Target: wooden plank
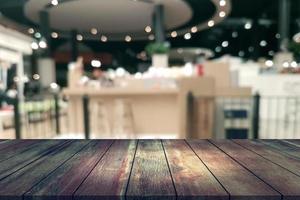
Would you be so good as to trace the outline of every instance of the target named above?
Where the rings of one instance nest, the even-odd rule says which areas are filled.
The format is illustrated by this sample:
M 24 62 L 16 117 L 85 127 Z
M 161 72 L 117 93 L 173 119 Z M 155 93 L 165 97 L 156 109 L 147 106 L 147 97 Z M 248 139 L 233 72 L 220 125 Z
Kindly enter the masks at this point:
M 282 153 L 292 156 L 295 158 L 296 158 L 300 159 L 300 146 L 298 147 L 292 144 L 287 141 L 283 140 L 260 140 L 257 142 L 260 142 L 272 147 L 275 149 L 276 149 Z
M 23 140 L 19 143 L 17 143 L 13 145 L 11 145 L 4 149 L 0 150 L 0 162 L 7 159 L 24 151 L 34 146 L 34 144 L 37 144 L 43 141 L 31 140 Z
M 18 144 L 18 143 L 22 143 L 22 140 L 6 140 L 0 143 L 0 150 L 4 149 L 10 146 Z
M 74 199 L 77 200 L 105 199 L 122 199 L 125 195 L 126 189 L 134 156 L 136 150 L 137 142 L 133 140 L 116 140 L 113 144 L 93 170 L 74 195 Z
M 279 192 L 283 195 L 283 199 L 293 200 L 300 199 L 300 177 L 292 173 L 276 164 L 273 163 L 258 155 L 231 141 L 227 140 L 211 140 L 211 142 L 242 165 L 258 177 L 268 184 L 274 189 Z
M 209 142 L 205 140 L 190 140 L 188 142 L 200 158 L 228 192 L 230 193 L 230 199 L 233 200 L 276 200 L 281 200 L 281 195 L 251 173 L 223 152 Z
M 178 199 L 181 200 L 213 199 L 214 200 L 218 199 L 221 200 L 229 199 L 229 195 L 201 161 L 187 144 L 184 140 L 164 140 L 163 144 L 174 182 L 175 187 L 177 192 Z
M 87 146 L 68 161 L 61 166 L 52 173 L 28 192 L 24 195 L 24 199 L 39 200 L 47 198 L 47 200 L 55 200 L 61 197 L 65 199 L 72 199 L 72 195 L 93 169 L 99 161 L 110 146 L 112 144 L 112 140 L 103 140 L 101 141 L 93 141 L 87 145 Z
M 251 151 L 252 151 L 258 154 L 271 162 L 273 162 L 290 171 L 300 176 L 300 160 L 291 156 L 284 154 L 283 154 L 279 151 L 262 143 L 260 143 L 254 140 L 235 140 L 236 143 Z M 298 150 L 298 155 L 300 152 L 300 150 Z
M 38 183 L 45 178 L 54 170 L 61 165 L 71 157 L 73 156 L 85 146 L 88 144 L 88 141 L 75 141 L 61 146 L 55 150 L 46 155 L 34 162 L 19 170 L 13 174 L 6 178 L 0 181 L 0 193 L 1 199 L 20 200 L 24 197 L 21 196 L 31 189 L 34 185 Z
M 290 144 L 291 144 L 297 147 L 300 147 L 300 140 L 284 140 L 287 142 Z
M 160 199 L 176 199 L 176 194 L 164 152 L 161 141 L 159 140 L 143 140 L 139 141 L 135 158 L 133 165 L 131 174 L 126 195 L 126 199 L 132 200 L 135 199 L 151 199 L 151 200 L 155 199 L 159 200 Z
M 53 141 L 44 142 L 40 143 L 33 148 L 25 152 L 23 152 L 18 155 L 11 158 L 5 161 L 0 164 L 0 180 L 4 178 L 22 168 L 40 158 L 43 156 L 47 155 L 49 152 L 54 150 L 58 146 L 63 144 L 67 142 L 65 141 L 57 141 L 53 140 Z

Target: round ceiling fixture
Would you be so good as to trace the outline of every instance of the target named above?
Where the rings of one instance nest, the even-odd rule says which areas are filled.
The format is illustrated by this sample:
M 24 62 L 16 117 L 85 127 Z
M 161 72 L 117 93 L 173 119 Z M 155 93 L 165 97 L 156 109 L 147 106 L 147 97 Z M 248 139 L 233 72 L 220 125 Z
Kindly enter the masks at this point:
M 203 2 L 209 2 L 215 10 L 208 17 L 201 21 L 193 21 L 195 16 L 199 17 L 199 11 L 189 3 L 191 0 L 112 0 L 61 0 L 57 3 L 47 0 L 27 0 L 24 6 L 24 15 L 35 24 L 39 24 L 39 13 L 43 10 L 47 10 L 50 17 L 51 28 L 58 32 L 61 37 L 69 37 L 68 32 L 72 30 L 76 30 L 86 39 L 92 39 L 99 40 L 99 35 L 104 35 L 111 41 L 124 41 L 124 37 L 128 35 L 134 40 L 145 40 L 149 39 L 149 34 L 154 32 L 151 27 L 155 5 L 160 4 L 164 5 L 165 15 L 166 36 L 174 38 L 178 36 L 183 36 L 189 33 L 195 33 L 199 31 L 216 25 L 225 19 L 231 11 L 231 0 L 207 0 Z M 202 7 L 200 9 L 206 9 Z

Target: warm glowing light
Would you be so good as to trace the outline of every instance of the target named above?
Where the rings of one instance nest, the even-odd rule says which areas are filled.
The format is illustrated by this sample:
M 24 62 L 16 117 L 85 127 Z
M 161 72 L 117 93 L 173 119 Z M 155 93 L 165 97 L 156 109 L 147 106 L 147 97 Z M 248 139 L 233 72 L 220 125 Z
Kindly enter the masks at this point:
M 145 28 L 145 32 L 150 33 L 152 30 L 153 29 L 149 26 L 146 26 Z
M 213 27 L 215 24 L 216 23 L 212 20 L 211 19 L 208 23 L 209 28 L 210 27 Z
M 184 35 L 184 39 L 187 40 L 191 39 L 191 33 L 187 33 Z
M 98 68 L 101 67 L 102 64 L 101 63 L 99 60 L 92 60 L 91 63 L 92 67 Z
M 195 26 L 191 28 L 191 32 L 194 33 L 196 33 L 198 30 L 199 29 Z
M 79 34 L 76 36 L 76 38 L 78 41 L 82 41 L 83 40 L 83 36 Z
M 127 35 L 125 38 L 126 43 L 127 42 L 131 42 L 132 40 L 131 36 Z
M 173 38 L 177 37 L 177 33 L 178 32 L 174 31 L 172 32 L 171 33 L 171 37 Z
M 52 32 L 51 35 L 52 38 L 58 38 L 58 33 L 54 32 Z

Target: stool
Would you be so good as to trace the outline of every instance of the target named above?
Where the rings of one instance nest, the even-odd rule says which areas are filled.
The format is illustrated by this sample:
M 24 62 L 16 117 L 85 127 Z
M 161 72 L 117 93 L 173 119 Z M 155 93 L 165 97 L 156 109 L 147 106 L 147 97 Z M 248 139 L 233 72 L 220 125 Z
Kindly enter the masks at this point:
M 114 103 L 114 109 L 113 128 L 113 134 L 114 132 L 116 138 L 119 139 L 133 139 L 135 138 L 134 125 L 134 119 L 133 114 L 131 101 L 127 99 L 116 99 Z
M 100 101 L 98 101 L 93 104 L 91 104 L 90 110 L 92 115 L 91 122 L 91 134 L 92 132 L 91 137 L 94 139 L 102 139 L 111 137 L 111 130 L 109 122 L 108 113 L 104 102 Z

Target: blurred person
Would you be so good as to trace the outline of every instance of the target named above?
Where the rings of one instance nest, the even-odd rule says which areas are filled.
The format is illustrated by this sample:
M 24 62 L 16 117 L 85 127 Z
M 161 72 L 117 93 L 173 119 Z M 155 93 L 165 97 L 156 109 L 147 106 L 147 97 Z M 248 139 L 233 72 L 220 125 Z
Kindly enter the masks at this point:
M 92 80 L 99 81 L 102 88 L 103 87 L 112 87 L 114 85 L 113 80 L 107 77 L 105 71 L 104 73 L 101 69 L 97 68 L 98 69 L 94 69 L 92 73 Z

